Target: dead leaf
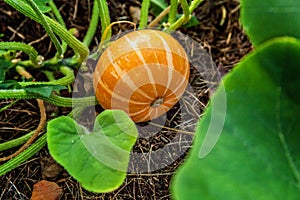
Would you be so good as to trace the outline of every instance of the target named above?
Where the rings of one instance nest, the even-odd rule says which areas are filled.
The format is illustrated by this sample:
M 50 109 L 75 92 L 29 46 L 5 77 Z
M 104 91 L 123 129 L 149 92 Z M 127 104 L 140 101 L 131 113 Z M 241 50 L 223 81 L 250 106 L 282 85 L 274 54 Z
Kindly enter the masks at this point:
M 62 194 L 62 189 L 54 182 L 47 181 L 45 180 L 41 180 L 33 186 L 33 190 L 31 198 L 31 200 L 58 200 Z
M 52 157 L 46 157 L 48 156 L 44 157 L 43 157 L 40 159 L 41 167 L 42 178 L 45 179 L 51 180 L 55 180 L 60 173 L 63 169 Z
M 134 23 L 138 23 L 140 19 L 140 13 L 141 11 L 139 7 L 135 6 L 130 6 L 129 8 L 129 12 L 132 19 Z

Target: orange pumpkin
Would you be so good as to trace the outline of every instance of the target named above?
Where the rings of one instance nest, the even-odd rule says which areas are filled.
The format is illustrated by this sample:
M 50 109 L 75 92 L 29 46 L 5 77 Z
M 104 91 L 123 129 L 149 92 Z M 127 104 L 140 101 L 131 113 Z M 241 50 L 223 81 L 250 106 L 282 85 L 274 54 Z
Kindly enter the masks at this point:
M 102 53 L 95 69 L 93 82 L 96 97 L 101 105 L 105 109 L 119 109 L 123 110 L 136 122 L 148 121 L 158 117 L 166 112 L 176 104 L 184 92 L 187 86 L 190 69 L 188 58 L 182 46 L 170 35 L 164 32 L 156 30 L 139 30 L 128 33 L 115 41 Z

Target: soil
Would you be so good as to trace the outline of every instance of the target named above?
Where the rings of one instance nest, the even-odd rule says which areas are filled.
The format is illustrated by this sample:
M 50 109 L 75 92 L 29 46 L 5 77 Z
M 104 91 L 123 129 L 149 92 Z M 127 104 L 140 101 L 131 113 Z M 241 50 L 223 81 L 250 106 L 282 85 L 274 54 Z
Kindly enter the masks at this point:
M 44 179 L 54 181 L 62 188 L 63 192 L 61 199 L 171 199 L 169 188 L 171 179 L 177 169 L 184 161 L 186 154 L 181 155 L 176 161 L 169 164 L 165 167 L 154 172 L 137 174 L 129 173 L 125 181 L 121 187 L 113 192 L 102 194 L 97 194 L 87 191 L 51 158 L 46 147 L 20 166 L 0 178 L 0 199 L 30 199 L 34 183 Z M 236 1 L 230 0 L 204 0 L 194 13 L 200 22 L 197 26 L 189 28 L 181 28 L 180 31 L 200 43 L 211 56 L 219 71 L 223 75 L 229 72 L 252 48 L 251 44 L 243 31 L 239 21 L 240 4 Z M 52 57 L 56 50 L 45 33 L 42 26 L 25 17 L 0 0 L 0 10 L 1 34 L 0 41 L 20 41 L 31 44 L 43 55 L 47 58 Z M 39 110 L 35 100 L 19 100 L 10 108 L 0 113 L 0 143 L 25 134 L 35 129 L 39 122 Z M 78 32 L 77 39 L 82 39 L 87 29 L 88 22 L 90 18 L 92 6 L 90 0 L 79 0 L 73 1 L 61 0 L 56 2 L 59 9 L 69 28 L 76 28 Z M 140 152 L 158 149 L 168 144 L 178 134 L 171 129 L 176 127 L 179 121 L 173 118 L 179 109 L 177 104 L 167 115 L 167 128 L 162 129 L 160 133 L 149 139 L 139 139 L 134 148 L 134 152 Z M 132 6 L 139 7 L 141 2 L 135 0 L 123 1 L 108 0 L 112 21 L 123 20 L 135 21 L 130 13 Z M 200 83 L 196 81 L 198 74 L 195 70 L 191 72 L 190 82 L 197 90 L 197 96 L 202 112 L 210 96 L 208 92 L 204 93 Z M 46 104 L 48 120 L 55 116 L 67 115 L 70 109 L 53 106 Z M 132 28 L 127 24 L 121 24 L 113 27 L 113 33 L 121 32 Z M 97 31 L 97 35 L 92 42 L 91 49 L 99 44 L 101 32 L 100 26 Z M 14 101 L 12 98 L 5 100 L 0 100 L 0 108 Z M 10 151 L 0 152 L 0 158 L 8 155 L 17 149 L 11 149 Z M 40 80 L 44 78 L 41 74 L 33 72 L 35 77 Z M 183 134 L 184 140 L 191 141 L 192 137 Z M 66 55 L 72 55 L 71 48 Z M 139 124 L 140 130 L 145 124 Z M 142 129 L 139 134 L 146 134 Z

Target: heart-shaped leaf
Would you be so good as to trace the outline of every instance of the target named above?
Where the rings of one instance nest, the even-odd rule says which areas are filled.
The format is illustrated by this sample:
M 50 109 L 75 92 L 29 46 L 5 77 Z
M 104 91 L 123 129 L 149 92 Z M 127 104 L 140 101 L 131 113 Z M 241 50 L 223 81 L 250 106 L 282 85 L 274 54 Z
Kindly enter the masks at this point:
M 300 17 L 300 1 L 298 0 L 241 0 L 241 21 L 245 30 L 247 34 L 250 38 L 254 46 L 256 46 L 266 41 L 275 37 L 285 36 L 289 36 L 296 37 L 300 39 L 300 25 L 299 21 Z
M 243 199 L 268 200 L 281 199 L 298 200 L 300 196 L 300 97 L 300 83 L 299 79 L 300 69 L 300 41 L 293 38 L 278 38 L 263 45 L 250 55 L 249 55 L 224 78 L 224 85 L 220 85 L 198 126 L 196 139 L 187 161 L 178 171 L 172 183 L 172 191 L 175 199 L 220 200 L 239 200 Z M 217 138 L 209 134 L 216 134 L 217 126 L 221 125 L 224 120 L 224 125 L 218 141 L 209 154 L 203 157 L 202 151 L 206 149 L 205 145 L 210 144 L 209 138 Z M 226 104 L 226 112 L 213 108 L 222 104 Z M 227 101 L 223 102 L 225 93 Z M 213 118 L 217 123 L 211 124 Z
M 48 138 L 48 147 L 51 154 L 55 160 L 59 163 L 76 179 L 80 182 L 85 189 L 95 192 L 109 192 L 119 187 L 123 182 L 126 176 L 126 173 L 129 160 L 130 151 L 135 143 L 138 133 L 135 125 L 129 117 L 123 111 L 115 110 L 105 110 L 95 119 L 94 129 L 91 133 L 84 127 L 75 122 L 73 119 L 65 116 L 49 121 L 47 134 Z

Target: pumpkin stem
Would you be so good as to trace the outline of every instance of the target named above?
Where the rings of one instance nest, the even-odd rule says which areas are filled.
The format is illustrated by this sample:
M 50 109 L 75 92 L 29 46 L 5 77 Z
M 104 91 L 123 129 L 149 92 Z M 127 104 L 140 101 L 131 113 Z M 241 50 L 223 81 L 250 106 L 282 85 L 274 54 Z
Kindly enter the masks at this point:
M 156 98 L 151 104 L 151 107 L 154 108 L 158 107 L 164 102 L 164 98 L 160 97 Z

